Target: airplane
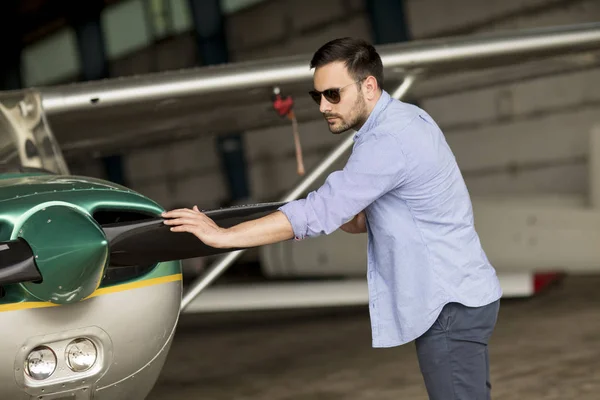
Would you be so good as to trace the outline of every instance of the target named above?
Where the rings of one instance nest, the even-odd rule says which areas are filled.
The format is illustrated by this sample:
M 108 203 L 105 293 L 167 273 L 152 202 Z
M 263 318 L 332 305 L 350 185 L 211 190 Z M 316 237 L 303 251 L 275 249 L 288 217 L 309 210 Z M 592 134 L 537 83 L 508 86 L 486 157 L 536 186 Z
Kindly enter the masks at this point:
M 107 151 L 115 146 L 181 138 L 164 132 L 189 124 L 214 132 L 262 126 L 275 122 L 264 112 L 275 87 L 286 93 L 302 92 L 312 79 L 304 57 L 285 58 L 70 85 L 5 92 L 0 97 L 0 321 L 5 328 L 0 348 L 0 397 L 14 399 L 144 399 L 154 386 L 166 359 L 181 313 L 247 249 L 219 250 L 205 245 L 190 234 L 172 234 L 159 217 L 164 208 L 153 200 L 129 188 L 97 178 L 71 175 L 63 155 L 63 146 L 73 151 L 89 148 Z M 598 60 L 574 55 L 600 50 L 600 23 L 424 41 L 381 46 L 380 50 L 389 81 L 398 85 L 391 95 L 402 100 L 417 81 L 466 69 L 483 72 L 478 78 L 469 77 L 469 85 L 482 84 L 491 77 L 497 81 L 580 68 Z M 353 134 L 349 135 L 290 192 L 279 201 L 204 211 L 223 227 L 272 213 L 281 205 L 299 197 L 350 148 Z M 183 295 L 181 259 L 218 256 L 220 260 Z M 591 246 L 600 236 L 591 222 L 582 234 L 559 236 L 571 245 L 589 233 L 580 261 L 568 266 L 574 271 L 587 271 L 596 267 L 597 255 Z M 578 220 L 598 221 L 600 213 L 550 208 L 536 213 L 544 222 L 551 221 L 555 212 L 568 212 Z M 493 68 L 547 59 L 545 66 L 499 76 Z M 533 261 L 525 268 L 537 268 L 548 264 L 548 256 L 524 251 L 514 257 Z M 520 215 L 498 216 L 490 224 L 517 224 L 532 211 L 526 208 Z M 237 98 L 236 118 L 220 118 L 221 108 Z M 300 120 L 313 117 L 300 100 L 295 108 Z M 451 84 L 456 88 L 464 87 L 466 81 L 460 77 Z M 427 90 L 450 90 L 446 88 L 424 85 Z M 497 205 L 489 205 L 491 214 L 498 211 Z M 185 117 L 192 110 L 201 117 Z M 149 115 L 148 119 L 140 122 L 138 115 Z M 266 246 L 273 251 L 281 251 L 281 247 Z M 300 245 L 315 246 L 316 240 Z
M 19 95 L 11 93 L 0 98 L 0 289 L 0 319 L 6 328 L 0 347 L 3 357 L 0 367 L 0 397 L 14 399 L 40 399 L 89 398 L 128 399 L 145 398 L 161 370 L 176 328 L 182 293 L 181 259 L 217 254 L 222 251 L 206 246 L 192 235 L 175 235 L 163 223 L 160 214 L 164 210 L 155 202 L 123 186 L 94 178 L 69 175 L 59 147 L 40 109 L 40 97 L 30 93 Z M 276 209 L 279 203 L 267 203 L 205 212 L 225 227 L 250 218 L 260 217 Z

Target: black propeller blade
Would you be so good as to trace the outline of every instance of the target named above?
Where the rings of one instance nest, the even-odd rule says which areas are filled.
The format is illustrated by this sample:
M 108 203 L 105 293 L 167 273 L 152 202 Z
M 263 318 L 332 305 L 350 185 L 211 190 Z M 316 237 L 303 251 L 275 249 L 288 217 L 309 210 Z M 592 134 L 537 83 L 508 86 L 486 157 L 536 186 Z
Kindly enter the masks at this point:
M 41 281 L 42 277 L 35 263 L 35 257 L 32 250 L 25 240 L 19 238 L 15 240 L 4 242 L 0 242 L 0 285 L 10 284 L 24 282 L 32 282 Z
M 166 261 L 208 256 L 228 252 L 236 249 L 219 249 L 208 246 L 192 234 L 186 233 L 170 232 L 170 226 L 163 224 L 163 218 L 156 218 L 139 222 L 116 223 L 102 226 L 109 243 L 110 251 L 110 262 L 112 266 L 121 266 L 142 265 Z M 242 222 L 262 217 L 274 212 L 285 202 L 240 206 L 203 212 L 221 227 L 229 227 Z
M 219 249 L 208 246 L 189 233 L 170 232 L 170 226 L 165 225 L 162 218 L 152 218 L 152 219 L 134 222 L 108 224 L 102 226 L 110 246 L 110 263 L 112 267 L 144 265 L 158 262 L 208 256 L 228 252 L 236 249 Z M 28 282 L 42 282 L 43 278 L 36 264 L 35 256 L 29 244 L 24 239 L 20 238 L 15 240 L 0 242 L 0 285 Z M 221 227 L 229 227 L 242 222 L 262 217 L 275 212 L 284 202 L 249 205 L 206 211 L 205 214 L 211 218 Z

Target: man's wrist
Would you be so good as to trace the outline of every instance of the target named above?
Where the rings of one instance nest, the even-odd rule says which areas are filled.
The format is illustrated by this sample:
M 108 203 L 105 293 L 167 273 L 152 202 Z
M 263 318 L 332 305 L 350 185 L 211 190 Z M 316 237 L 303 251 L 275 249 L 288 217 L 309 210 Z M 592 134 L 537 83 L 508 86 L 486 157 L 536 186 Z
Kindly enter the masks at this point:
M 233 230 L 229 228 L 221 228 L 217 237 L 215 247 L 220 248 L 228 248 L 241 247 L 235 245 L 235 234 Z

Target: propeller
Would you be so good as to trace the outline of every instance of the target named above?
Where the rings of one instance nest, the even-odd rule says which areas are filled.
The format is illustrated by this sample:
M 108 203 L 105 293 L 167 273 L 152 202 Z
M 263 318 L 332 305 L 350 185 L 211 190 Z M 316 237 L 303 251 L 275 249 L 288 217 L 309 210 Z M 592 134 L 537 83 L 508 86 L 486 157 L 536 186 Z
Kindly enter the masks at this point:
M 40 272 L 35 263 L 35 257 L 31 249 L 25 240 L 19 239 L 6 242 L 0 243 L 0 284 L 9 284 L 23 282 L 32 282 L 41 281 L 42 277 Z
M 233 251 L 237 249 L 222 249 L 210 247 L 202 242 L 195 236 L 189 233 L 170 232 L 170 226 L 164 224 L 162 218 L 155 219 L 138 222 L 109 224 L 102 227 L 109 241 L 111 266 L 126 266 L 140 264 L 150 264 L 158 262 L 208 256 Z M 274 212 L 284 203 L 279 202 L 253 205 L 238 206 L 229 208 L 207 211 L 203 212 L 218 225 L 225 228 L 233 226 L 242 222 L 262 217 Z
M 72 257 L 69 263 L 64 263 L 65 257 L 84 256 L 91 271 L 97 265 L 104 265 L 105 256 L 101 246 L 107 246 L 111 266 L 117 267 L 121 266 L 146 265 L 166 261 L 208 256 L 236 250 L 214 248 L 205 244 L 192 234 L 175 232 L 170 231 L 170 226 L 163 224 L 164 218 L 152 218 L 141 221 L 133 222 L 112 223 L 100 226 L 99 233 L 105 237 L 106 241 L 96 233 L 97 228 L 90 228 L 85 246 L 77 246 L 78 237 L 67 243 L 60 244 L 69 251 L 63 251 L 64 257 L 62 262 L 55 260 L 51 268 L 41 268 L 36 261 L 36 254 L 26 239 L 21 237 L 15 240 L 0 242 L 0 285 L 19 283 L 39 283 L 44 281 L 46 271 L 52 271 L 53 276 L 60 273 L 55 266 L 76 263 Z M 205 211 L 204 213 L 222 227 L 228 227 L 267 215 L 277 210 L 284 202 L 248 205 Z M 69 217 L 73 224 L 90 225 L 84 216 L 71 210 L 54 210 L 55 215 L 60 211 L 60 220 L 64 223 Z M 32 223 L 32 230 L 39 232 L 41 222 L 46 223 L 46 216 L 40 217 L 37 225 Z M 52 243 L 47 245 L 45 251 L 54 246 L 59 239 L 52 238 Z M 40 248 L 40 233 L 37 237 L 29 236 L 36 239 L 36 247 Z M 62 226 L 62 230 L 69 230 L 69 226 Z M 90 257 L 95 262 L 89 263 Z M 85 255 L 93 253 L 94 257 Z M 43 257 L 48 260 L 53 257 Z

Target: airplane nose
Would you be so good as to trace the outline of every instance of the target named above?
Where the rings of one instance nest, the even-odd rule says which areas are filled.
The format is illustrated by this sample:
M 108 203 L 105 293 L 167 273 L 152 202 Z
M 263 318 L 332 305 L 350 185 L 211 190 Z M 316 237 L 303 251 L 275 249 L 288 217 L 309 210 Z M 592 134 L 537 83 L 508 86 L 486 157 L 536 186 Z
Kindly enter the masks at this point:
M 52 205 L 42 207 L 27 217 L 23 223 L 13 232 L 14 239 L 21 237 L 28 243 L 36 257 L 35 261 L 42 277 L 42 282 L 25 282 L 21 284 L 30 294 L 40 300 L 60 304 L 74 303 L 87 297 L 95 291 L 100 283 L 109 259 L 108 242 L 102 229 L 88 214 L 70 205 Z

